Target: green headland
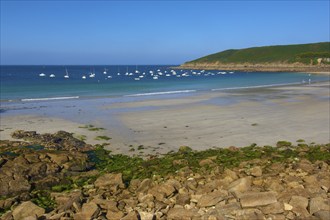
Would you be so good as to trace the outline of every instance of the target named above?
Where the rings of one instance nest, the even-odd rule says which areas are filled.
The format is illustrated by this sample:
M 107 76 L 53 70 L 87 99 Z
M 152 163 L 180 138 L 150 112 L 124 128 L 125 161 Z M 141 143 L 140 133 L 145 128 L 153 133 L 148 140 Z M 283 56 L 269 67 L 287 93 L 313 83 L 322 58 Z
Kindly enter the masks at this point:
M 330 64 L 330 42 L 323 42 L 319 43 L 304 44 L 288 45 L 267 46 L 259 47 L 254 47 L 242 49 L 232 49 L 205 56 L 185 63 L 179 67 L 182 68 L 211 69 L 258 71 L 304 71 L 329 72 Z

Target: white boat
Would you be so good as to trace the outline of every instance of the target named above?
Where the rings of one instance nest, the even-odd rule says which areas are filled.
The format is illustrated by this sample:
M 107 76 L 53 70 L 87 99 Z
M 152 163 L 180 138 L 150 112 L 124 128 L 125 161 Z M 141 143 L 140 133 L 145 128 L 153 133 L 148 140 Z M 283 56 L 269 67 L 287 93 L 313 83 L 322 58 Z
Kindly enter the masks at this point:
M 70 77 L 69 76 L 67 69 L 65 69 L 66 71 L 66 75 L 64 75 L 64 79 L 65 77 L 66 79 Z
M 107 78 L 112 78 L 112 76 L 107 76 Z
M 86 76 L 84 75 L 83 74 L 82 79 L 86 79 Z
M 139 81 L 141 79 L 139 78 L 134 78 L 134 80 Z
M 39 76 L 41 77 L 45 77 L 47 75 L 43 73 L 40 73 Z
M 107 74 L 107 69 L 105 67 L 103 74 Z
M 56 76 L 54 74 L 49 74 L 51 75 L 48 77 L 53 78 Z
M 89 77 L 92 78 L 96 77 L 95 76 L 95 73 L 90 73 Z
M 153 76 L 153 79 L 156 80 L 158 79 L 158 76 Z

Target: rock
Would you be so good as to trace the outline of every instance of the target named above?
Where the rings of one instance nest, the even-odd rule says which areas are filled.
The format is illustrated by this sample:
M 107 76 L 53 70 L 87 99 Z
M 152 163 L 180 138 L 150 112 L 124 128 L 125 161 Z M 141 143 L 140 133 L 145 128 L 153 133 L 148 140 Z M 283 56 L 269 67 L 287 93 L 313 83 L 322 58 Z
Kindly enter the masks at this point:
M 167 197 L 171 195 L 176 191 L 174 187 L 172 185 L 165 183 L 164 184 L 158 185 L 155 186 L 148 191 L 148 193 L 154 196 L 158 201 L 162 201 L 165 197 Z
M 169 210 L 167 214 L 167 220 L 176 220 L 181 219 L 183 220 L 195 218 L 197 219 L 200 218 L 200 214 L 198 214 L 198 210 L 196 209 L 189 209 L 189 210 L 182 208 L 173 208 Z
M 294 207 L 300 207 L 306 209 L 307 209 L 308 203 L 309 202 L 307 198 L 300 196 L 292 196 L 290 202 L 288 203 Z
M 314 213 L 314 217 L 315 216 L 320 219 L 323 220 L 329 220 L 330 218 L 330 211 L 318 211 Z
M 220 191 L 215 191 L 211 193 L 203 195 L 201 197 L 198 201 L 197 205 L 200 207 L 207 207 L 214 206 L 219 202 L 223 200 L 228 196 L 228 192 L 224 190 L 218 190 Z
M 78 220 L 83 219 L 92 219 L 97 217 L 100 212 L 100 210 L 98 206 L 93 202 L 88 202 L 90 203 L 84 203 L 82 207 L 81 211 L 74 215 L 74 219 Z
M 214 161 L 208 158 L 206 159 L 200 160 L 199 164 L 201 167 L 204 166 L 211 166 L 216 164 L 213 162 Z
M 275 203 L 273 203 L 263 207 L 258 208 L 262 211 L 263 214 L 279 214 L 284 213 L 284 207 L 283 203 L 277 202 Z
M 49 153 L 47 154 L 53 162 L 60 166 L 69 160 L 67 156 L 63 154 L 53 153 Z
M 151 185 L 152 181 L 151 179 L 144 179 L 139 186 L 136 191 L 138 194 L 139 192 L 143 193 L 147 192 Z
M 122 217 L 124 216 L 124 213 L 120 211 L 115 212 L 108 210 L 106 216 L 107 219 L 115 220 L 119 220 L 123 218 Z
M 256 209 L 245 209 L 241 210 L 235 210 L 231 213 L 234 215 L 235 215 L 235 219 L 244 220 L 261 220 L 265 219 L 264 216 L 260 210 Z
M 293 206 L 287 203 L 284 203 L 284 210 L 289 211 L 293 209 Z
M 138 217 L 137 213 L 134 211 L 130 212 L 124 217 L 120 219 L 122 220 L 139 220 Z
M 108 174 L 104 174 L 104 175 L 99 177 L 94 183 L 95 187 L 103 189 L 110 188 L 108 187 L 114 188 L 118 187 L 120 188 L 124 188 L 124 184 L 122 180 L 122 175 L 121 173 L 115 174 L 110 173 Z
M 97 199 L 93 199 L 92 202 L 93 202 L 99 206 L 103 209 L 113 212 L 117 212 L 119 211 L 117 207 L 117 202 L 112 200 L 107 200 L 99 198 L 95 198 Z
M 45 213 L 45 209 L 42 208 L 29 201 L 27 201 L 22 203 L 14 209 L 12 213 L 14 220 L 21 220 L 27 217 L 34 216 L 40 217 L 41 216 Z
M 153 220 L 154 218 L 154 214 L 152 213 L 141 211 L 139 211 L 140 220 Z
M 315 212 L 322 211 L 330 211 L 330 200 L 328 199 L 324 199 L 321 197 L 315 197 L 317 198 L 312 198 L 309 203 L 309 212 L 310 214 L 314 214 Z
M 184 206 L 185 204 L 189 204 L 190 202 L 190 197 L 188 193 L 183 193 L 185 194 L 178 194 L 176 198 L 176 204 Z
M 276 192 L 269 191 L 271 192 L 254 192 L 244 193 L 240 195 L 240 201 L 241 205 L 243 208 L 254 207 L 269 205 L 269 204 L 276 203 L 277 201 L 276 196 Z
M 227 176 L 234 180 L 237 180 L 238 178 L 237 174 L 235 174 L 237 173 L 229 169 L 225 169 L 224 172 L 224 176 Z
M 249 190 L 251 186 L 251 177 L 243 177 L 245 178 L 241 178 L 231 183 L 228 187 L 228 191 L 237 194 L 235 193 L 240 193 L 245 192 Z
M 256 166 L 250 169 L 250 174 L 253 176 L 258 177 L 262 176 L 262 168 L 260 166 Z

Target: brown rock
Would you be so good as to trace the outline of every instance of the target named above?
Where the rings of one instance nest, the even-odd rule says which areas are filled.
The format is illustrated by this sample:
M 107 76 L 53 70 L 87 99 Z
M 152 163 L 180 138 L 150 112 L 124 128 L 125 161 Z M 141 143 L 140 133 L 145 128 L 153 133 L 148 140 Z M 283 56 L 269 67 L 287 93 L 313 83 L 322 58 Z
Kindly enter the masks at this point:
M 238 177 L 236 173 L 236 172 L 233 171 L 229 169 L 225 169 L 224 172 L 224 176 L 227 176 L 234 180 L 238 179 Z
M 251 186 L 251 177 L 243 177 L 245 178 L 241 178 L 231 183 L 228 187 L 228 191 L 234 193 L 240 193 L 245 192 L 249 190 Z
M 245 209 L 241 210 L 235 210 L 231 213 L 234 214 L 236 218 L 234 219 L 245 220 L 261 220 L 265 219 L 265 218 L 261 211 L 257 209 Z
M 208 207 L 216 205 L 219 202 L 223 200 L 228 196 L 228 192 L 224 190 L 218 190 L 220 191 L 215 191 L 211 193 L 203 195 L 201 197 L 198 201 L 197 205 L 200 207 Z
M 48 153 L 47 155 L 50 157 L 51 161 L 52 161 L 58 165 L 61 166 L 61 165 L 69 160 L 67 156 L 65 154 L 55 153 Z
M 147 212 L 141 211 L 139 211 L 140 220 L 153 220 L 154 218 L 154 213 Z
M 94 183 L 95 187 L 105 189 L 105 188 L 114 187 L 124 188 L 124 184 L 122 180 L 122 175 L 121 173 L 115 174 L 110 173 L 108 174 L 104 174 L 104 175 L 99 177 Z
M 276 203 L 277 201 L 276 196 L 276 192 L 251 192 L 249 193 L 244 193 L 240 195 L 240 201 L 241 205 L 243 208 L 254 207 L 269 205 L 269 204 Z
M 260 166 L 256 166 L 250 169 L 250 174 L 253 176 L 258 177 L 262 176 L 262 168 Z
M 85 219 L 92 219 L 97 217 L 100 212 L 100 210 L 98 206 L 93 202 L 88 202 L 90 203 L 85 203 L 83 204 L 81 212 L 78 213 L 74 215 L 74 219 L 78 220 Z
M 200 160 L 199 165 L 202 166 L 211 166 L 215 164 L 213 161 L 213 160 L 207 158 L 207 159 Z
M 330 211 L 330 200 L 328 199 L 324 199 L 321 197 L 315 197 L 317 198 L 312 198 L 309 203 L 309 212 L 310 214 L 314 214 L 315 212 L 322 211 Z
M 130 212 L 126 215 L 126 216 L 121 219 L 122 220 L 139 220 L 138 217 L 137 213 L 134 211 Z
M 284 213 L 284 207 L 283 203 L 277 202 L 275 203 L 273 203 L 263 207 L 258 208 L 263 212 L 261 213 L 268 214 L 279 214 Z
M 290 202 L 288 203 L 294 207 L 300 207 L 306 209 L 307 209 L 308 203 L 309 202 L 307 198 L 300 196 L 292 196 Z
M 196 219 L 200 218 L 200 214 L 198 214 L 198 210 L 196 209 L 189 209 L 189 210 L 182 208 L 173 208 L 169 210 L 167 214 L 167 220 L 189 220 L 193 218 L 197 218 Z
M 143 193 L 147 192 L 151 185 L 152 181 L 151 179 L 145 179 L 139 184 L 141 185 L 137 188 L 136 192 L 138 193 L 139 192 Z
M 164 184 L 158 185 L 155 186 L 148 191 L 148 193 L 154 196 L 158 201 L 162 201 L 165 197 L 167 197 L 171 195 L 176 191 L 174 187 L 172 185 L 165 183 Z
M 29 201 L 27 201 L 22 203 L 14 209 L 12 214 L 14 219 L 15 220 L 21 220 L 27 217 L 34 216 L 35 216 L 39 217 L 45 213 L 45 210 L 42 208 Z
M 315 216 L 320 219 L 323 220 L 329 220 L 330 218 L 330 211 L 318 211 L 314 213 L 314 217 Z
M 190 202 L 190 197 L 188 193 L 183 193 L 185 194 L 178 194 L 176 198 L 176 204 L 184 206 L 185 204 L 189 204 Z
M 106 216 L 107 219 L 115 220 L 119 220 L 123 218 L 122 217 L 124 216 L 124 213 L 120 211 L 115 212 L 108 210 Z

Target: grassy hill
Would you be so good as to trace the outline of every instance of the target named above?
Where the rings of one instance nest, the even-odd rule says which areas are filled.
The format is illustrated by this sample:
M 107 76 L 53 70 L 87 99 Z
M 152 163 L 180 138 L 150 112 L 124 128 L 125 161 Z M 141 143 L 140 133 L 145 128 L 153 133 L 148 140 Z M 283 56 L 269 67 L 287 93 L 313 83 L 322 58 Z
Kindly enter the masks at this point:
M 232 49 L 202 57 L 198 59 L 185 63 L 185 64 L 212 63 L 232 64 L 249 63 L 253 64 L 272 63 L 295 63 L 297 62 L 305 64 L 317 64 L 317 58 L 330 58 L 330 42 L 323 42 L 321 43 L 304 44 L 290 45 L 268 46 L 247 48 L 245 49 Z M 329 61 L 324 60 L 321 62 L 329 64 Z

